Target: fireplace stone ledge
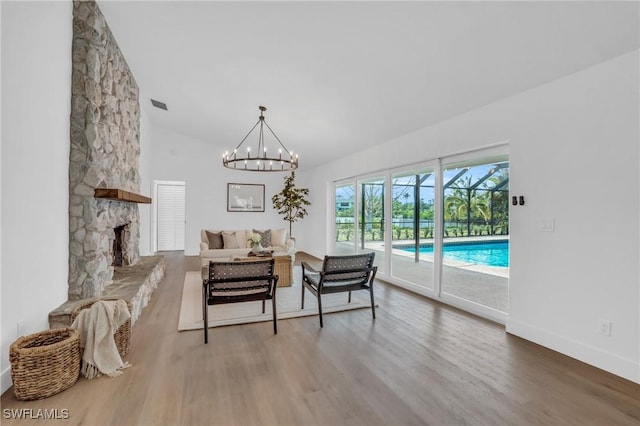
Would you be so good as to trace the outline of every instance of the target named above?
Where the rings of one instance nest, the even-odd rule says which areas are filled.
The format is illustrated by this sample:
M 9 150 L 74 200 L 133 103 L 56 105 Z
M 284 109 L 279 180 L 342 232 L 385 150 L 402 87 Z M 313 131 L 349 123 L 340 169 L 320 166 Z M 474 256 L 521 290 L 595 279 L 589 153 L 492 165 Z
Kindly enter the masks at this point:
M 133 265 L 116 268 L 111 284 L 105 286 L 100 296 L 85 299 L 69 300 L 49 313 L 49 322 L 50 328 L 68 327 L 71 323 L 70 318 L 72 310 L 77 306 L 95 300 L 103 298 L 110 299 L 124 299 L 131 303 L 131 321 L 133 326 L 142 312 L 143 308 L 148 304 L 152 294 L 156 289 L 164 276 L 166 266 L 163 256 L 143 256 Z

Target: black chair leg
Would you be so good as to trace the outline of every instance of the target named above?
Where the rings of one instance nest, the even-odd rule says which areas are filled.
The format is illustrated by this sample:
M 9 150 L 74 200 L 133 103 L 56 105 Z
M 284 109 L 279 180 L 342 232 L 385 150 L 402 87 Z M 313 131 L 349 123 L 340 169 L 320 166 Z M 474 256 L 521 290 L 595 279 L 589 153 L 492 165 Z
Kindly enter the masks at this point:
M 318 309 L 319 313 L 320 327 L 323 328 L 323 318 L 322 311 L 321 296 L 319 293 L 317 298 L 318 300 Z
M 277 321 L 276 304 L 276 300 L 275 293 L 272 299 L 272 303 L 273 319 L 274 334 L 277 334 Z
M 301 302 L 301 309 L 304 309 L 305 291 L 305 287 L 303 283 L 302 287 Z
M 203 324 L 204 332 L 204 339 L 206 345 L 208 342 L 208 310 L 207 305 L 205 305 L 204 316 Z
M 374 319 L 376 318 L 375 313 L 375 308 L 374 297 L 373 288 L 371 285 L 370 290 L 371 306 L 373 318 Z
M 262 312 L 264 315 L 265 311 L 265 300 L 262 300 Z
M 203 295 L 202 299 L 203 309 L 203 319 L 204 339 L 204 343 L 207 344 L 208 342 L 208 308 L 207 297 L 206 297 L 208 292 L 206 286 L 203 286 Z
M 348 303 L 351 303 L 351 291 L 349 291 L 348 294 Z

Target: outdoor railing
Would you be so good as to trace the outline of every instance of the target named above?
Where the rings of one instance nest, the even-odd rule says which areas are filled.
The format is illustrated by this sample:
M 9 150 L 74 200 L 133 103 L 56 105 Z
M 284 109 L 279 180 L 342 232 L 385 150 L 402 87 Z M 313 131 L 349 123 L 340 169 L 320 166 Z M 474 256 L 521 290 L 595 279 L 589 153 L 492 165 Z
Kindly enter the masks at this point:
M 478 221 L 446 221 L 444 229 L 444 238 L 457 237 L 484 236 L 504 236 L 510 234 L 507 220 L 497 220 L 492 222 Z M 364 241 L 384 241 L 384 222 L 379 220 L 378 221 L 360 222 L 360 240 L 364 235 Z M 401 220 L 392 220 L 392 240 L 414 240 L 416 236 L 413 221 Z M 338 221 L 336 224 L 336 241 L 353 241 L 355 230 L 355 224 L 351 222 L 346 222 Z M 434 225 L 432 220 L 421 220 L 418 230 L 418 239 L 429 239 L 434 237 Z

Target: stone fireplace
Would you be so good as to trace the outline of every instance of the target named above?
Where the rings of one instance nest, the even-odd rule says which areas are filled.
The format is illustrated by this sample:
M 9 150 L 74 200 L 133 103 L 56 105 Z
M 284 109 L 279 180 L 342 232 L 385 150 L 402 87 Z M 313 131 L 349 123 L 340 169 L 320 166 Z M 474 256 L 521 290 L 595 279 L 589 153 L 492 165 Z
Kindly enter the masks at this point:
M 79 228 L 73 233 L 70 248 L 69 299 L 78 299 L 98 296 L 107 284 L 111 283 L 114 273 L 114 268 L 118 266 L 133 265 L 138 261 L 139 216 L 137 204 L 94 199 L 84 201 L 89 213 L 95 212 L 94 220 L 84 220 L 83 228 Z M 117 240 L 120 248 L 120 264 L 114 264 L 114 247 Z M 116 238 L 115 229 L 119 230 L 120 242 Z M 79 237 L 84 237 L 79 242 Z
M 95 188 L 117 188 L 136 193 L 140 193 L 140 177 L 138 169 L 140 147 L 139 138 L 140 107 L 138 101 L 139 91 L 134 78 L 97 4 L 92 1 L 74 1 L 72 60 L 72 93 L 71 138 L 69 181 L 70 185 L 70 232 L 69 299 L 79 299 L 98 296 L 112 280 L 114 272 L 112 247 L 115 237 L 114 228 L 126 225 L 123 242 L 122 265 L 134 265 L 138 259 L 139 213 L 137 203 L 95 197 Z
M 140 195 L 139 157 L 140 153 L 139 129 L 140 121 L 139 88 L 96 2 L 75 0 L 73 4 L 72 77 L 70 129 L 71 136 L 69 172 L 69 302 L 110 295 L 129 299 L 133 306 L 133 322 L 164 274 L 164 263 L 161 257 L 158 262 L 146 260 L 141 268 L 148 268 L 151 278 L 139 277 L 141 289 L 133 290 L 116 277 L 119 268 L 127 270 L 125 276 L 139 276 L 133 270 L 139 262 L 139 203 L 150 203 L 150 199 Z M 69 303 L 57 312 L 68 311 Z

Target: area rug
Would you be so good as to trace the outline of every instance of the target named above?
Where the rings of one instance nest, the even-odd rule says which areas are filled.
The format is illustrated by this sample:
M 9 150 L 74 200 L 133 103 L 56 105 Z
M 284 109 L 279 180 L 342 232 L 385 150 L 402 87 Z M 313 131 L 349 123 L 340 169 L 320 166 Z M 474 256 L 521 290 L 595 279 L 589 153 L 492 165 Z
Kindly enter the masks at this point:
M 250 323 L 268 321 L 272 321 L 271 306 L 271 301 L 266 302 L 266 312 L 262 314 L 262 302 L 248 302 L 209 306 L 209 328 L 214 327 Z M 181 306 L 177 331 L 203 329 L 202 302 L 202 280 L 200 272 L 190 271 L 185 274 Z M 308 291 L 305 295 L 305 310 L 300 310 L 301 296 L 301 267 L 294 267 L 294 284 L 289 287 L 278 287 L 276 292 L 277 314 L 278 319 L 284 319 L 300 317 L 318 314 L 316 298 Z M 322 296 L 323 314 L 356 309 L 370 308 L 369 293 L 365 291 L 352 292 L 352 303 L 347 303 L 348 293 L 327 294 Z

